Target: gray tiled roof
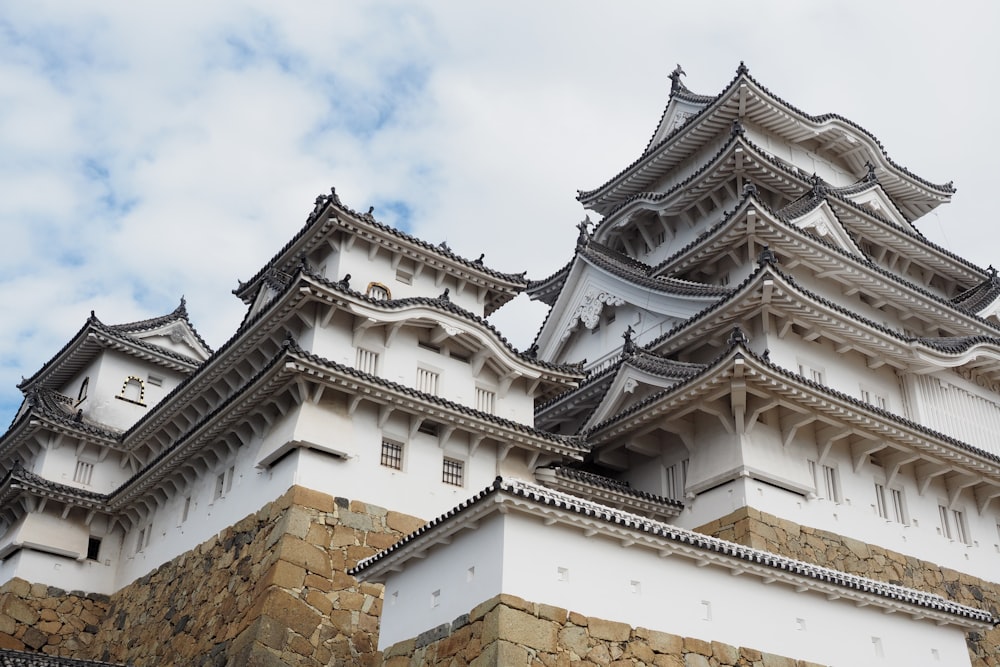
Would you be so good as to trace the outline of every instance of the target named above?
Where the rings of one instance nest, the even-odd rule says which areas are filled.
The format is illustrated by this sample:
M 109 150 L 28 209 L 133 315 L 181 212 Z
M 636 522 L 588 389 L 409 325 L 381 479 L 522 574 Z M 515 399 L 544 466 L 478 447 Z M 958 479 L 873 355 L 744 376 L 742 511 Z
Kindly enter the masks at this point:
M 789 110 L 811 122 L 818 124 L 833 120 L 837 120 L 853 128 L 868 138 L 876 145 L 885 161 L 915 181 L 931 189 L 945 193 L 952 193 L 956 190 L 951 183 L 935 184 L 915 174 L 889 157 L 883 145 L 872 133 L 855 122 L 838 114 L 830 113 L 815 115 L 806 113 L 775 94 L 750 75 L 747 67 L 741 62 L 736 74 L 717 96 L 712 97 L 696 95 L 682 85 L 680 97 L 704 105 L 702 109 L 696 113 L 683 124 L 654 145 L 655 131 L 642 154 L 634 161 L 600 186 L 592 190 L 580 192 L 578 199 L 582 200 L 605 189 L 678 135 L 694 124 L 702 117 L 708 117 L 720 102 L 743 82 L 748 82 Z M 677 95 L 676 91 L 670 95 Z
M 495 496 L 503 495 L 521 498 L 537 503 L 584 515 L 593 519 L 644 532 L 656 538 L 719 554 L 767 568 L 788 572 L 795 575 L 912 605 L 926 608 L 982 623 L 995 623 L 996 619 L 988 612 L 951 601 L 941 596 L 893 584 L 885 583 L 833 569 L 808 563 L 639 516 L 630 512 L 614 509 L 601 503 L 589 501 L 533 484 L 517 480 L 506 480 L 498 476 L 493 484 L 451 510 L 426 524 L 386 549 L 362 561 L 348 573 L 355 576 L 441 525 L 454 519 L 468 508 Z
M 46 655 L 46 654 L 24 652 L 7 649 L 0 649 L 0 667 L 121 667 L 120 663 L 112 663 Z

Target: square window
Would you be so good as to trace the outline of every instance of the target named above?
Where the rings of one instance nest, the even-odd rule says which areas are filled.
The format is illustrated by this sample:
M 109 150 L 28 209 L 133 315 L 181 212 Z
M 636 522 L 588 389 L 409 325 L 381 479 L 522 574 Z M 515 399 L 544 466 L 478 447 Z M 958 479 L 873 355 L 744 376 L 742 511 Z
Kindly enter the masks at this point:
M 403 449 L 403 445 L 398 443 L 387 440 L 382 440 L 381 457 L 380 463 L 383 466 L 397 470 L 402 470 Z
M 442 477 L 442 483 L 458 486 L 463 486 L 464 482 L 464 461 L 446 458 L 443 460 Z

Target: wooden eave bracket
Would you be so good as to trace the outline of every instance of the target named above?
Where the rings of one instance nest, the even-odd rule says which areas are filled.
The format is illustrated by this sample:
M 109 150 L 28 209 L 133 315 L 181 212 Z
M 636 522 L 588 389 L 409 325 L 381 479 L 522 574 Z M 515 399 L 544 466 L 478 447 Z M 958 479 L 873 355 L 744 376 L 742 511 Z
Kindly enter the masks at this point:
M 855 473 L 859 473 L 861 468 L 868 456 L 881 450 L 887 447 L 887 444 L 880 440 L 865 439 L 851 445 L 851 451 L 853 467 Z
M 971 475 L 967 473 L 960 472 L 956 472 L 952 475 L 945 477 L 945 483 L 948 496 L 948 504 L 949 508 L 955 508 L 959 497 L 963 490 L 981 483 L 985 480 L 979 475 Z
M 990 504 L 994 498 L 1000 497 L 1000 486 L 993 484 L 984 482 L 984 483 L 976 487 L 973 492 L 978 512 L 980 516 L 984 515 Z
M 362 317 L 356 317 L 354 323 L 352 345 L 357 347 L 365 332 L 370 328 L 379 323 L 374 318 L 360 316 Z

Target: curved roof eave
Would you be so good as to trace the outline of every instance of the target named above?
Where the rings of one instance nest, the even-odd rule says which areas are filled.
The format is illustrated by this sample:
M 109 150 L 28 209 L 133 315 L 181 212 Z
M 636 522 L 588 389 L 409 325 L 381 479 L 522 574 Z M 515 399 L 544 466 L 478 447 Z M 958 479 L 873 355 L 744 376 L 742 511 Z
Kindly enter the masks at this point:
M 344 205 L 333 190 L 331 194 L 318 196 L 304 226 L 247 282 L 241 281 L 233 293 L 246 303 L 250 303 L 260 284 L 269 270 L 278 270 L 289 274 L 294 273 L 303 255 L 315 248 L 336 226 L 355 234 L 363 230 L 370 240 L 376 240 L 382 245 L 402 252 L 407 250 L 425 261 L 431 260 L 440 268 L 461 277 L 472 277 L 474 282 L 486 285 L 495 296 L 487 305 L 488 315 L 522 291 L 528 284 L 524 273 L 516 274 L 503 273 L 485 266 L 480 259 L 471 260 L 454 253 L 443 244 L 437 246 L 376 220 L 371 213 L 360 213 Z
M 681 260 L 690 261 L 699 248 L 714 237 L 717 238 L 734 229 L 739 223 L 741 215 L 752 206 L 758 212 L 766 214 L 759 217 L 758 222 L 765 221 L 788 233 L 799 235 L 808 242 L 822 246 L 824 250 L 832 251 L 859 270 L 867 272 L 900 291 L 909 292 L 924 302 L 937 304 L 956 316 L 992 331 L 1000 331 L 1000 325 L 960 309 L 952 302 L 908 281 L 866 259 L 854 256 L 840 248 L 785 221 L 767 206 L 750 195 L 746 195 L 737 207 L 722 219 L 695 239 L 655 266 L 654 271 L 659 274 L 675 270 Z

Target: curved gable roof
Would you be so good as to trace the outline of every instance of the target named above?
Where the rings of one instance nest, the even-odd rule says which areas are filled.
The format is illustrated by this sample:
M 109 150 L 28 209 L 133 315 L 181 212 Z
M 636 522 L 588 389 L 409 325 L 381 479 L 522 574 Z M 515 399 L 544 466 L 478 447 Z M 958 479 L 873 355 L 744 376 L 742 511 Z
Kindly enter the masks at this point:
M 24 392 L 37 385 L 43 385 L 53 389 L 64 384 L 96 356 L 101 349 L 113 346 L 157 364 L 188 375 L 202 363 L 204 359 L 185 355 L 143 339 L 143 334 L 177 323 L 200 344 L 207 356 L 212 351 L 189 322 L 184 299 L 173 312 L 163 316 L 120 325 L 107 325 L 100 321 L 93 311 L 79 331 L 51 358 L 33 375 L 17 385 Z

